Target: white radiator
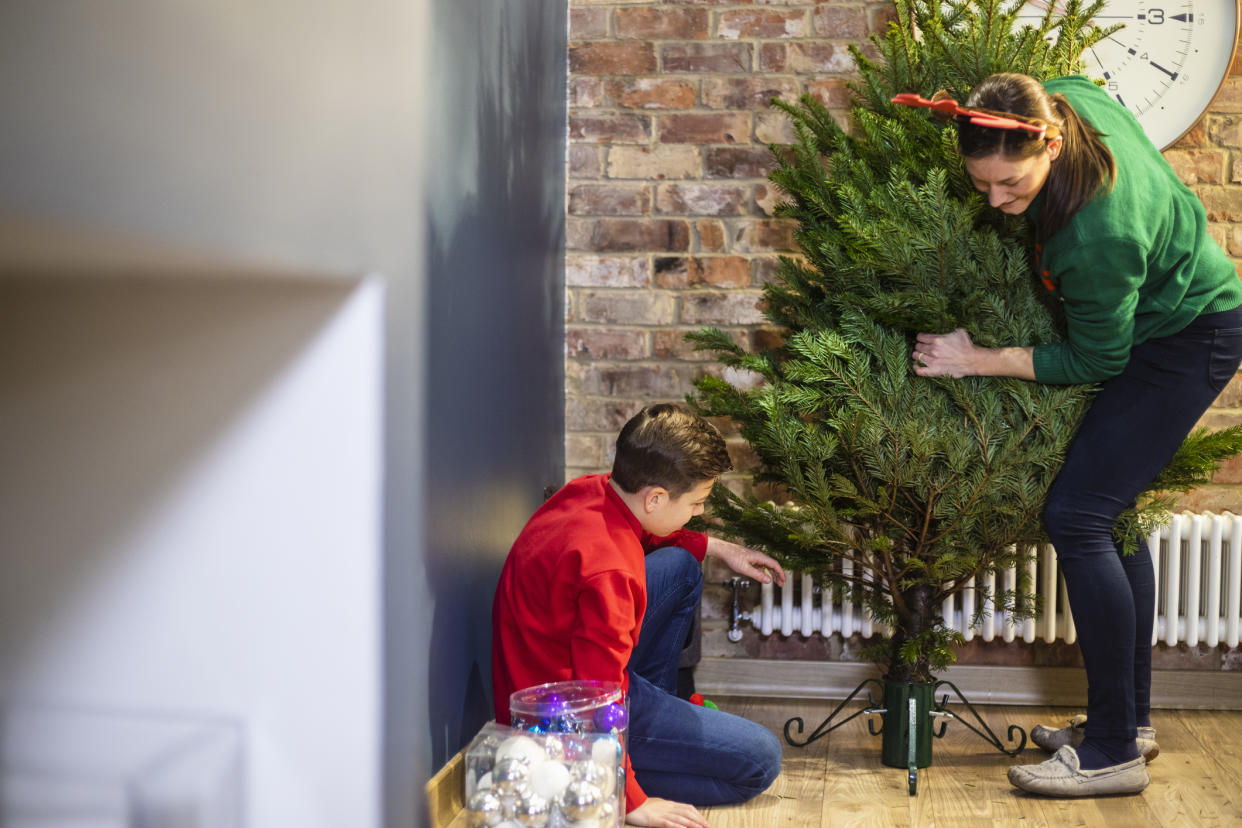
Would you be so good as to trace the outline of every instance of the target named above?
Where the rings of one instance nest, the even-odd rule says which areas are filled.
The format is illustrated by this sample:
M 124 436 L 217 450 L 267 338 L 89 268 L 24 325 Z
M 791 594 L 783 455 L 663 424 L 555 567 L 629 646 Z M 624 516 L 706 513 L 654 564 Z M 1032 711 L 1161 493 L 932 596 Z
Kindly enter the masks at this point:
M 1238 646 L 1242 611 L 1242 516 L 1227 514 L 1174 514 L 1169 524 L 1149 536 L 1156 579 L 1156 613 L 1151 642 L 1217 645 L 1223 643 L 1230 648 Z M 978 626 L 968 626 L 977 608 L 974 584 L 944 602 L 942 614 L 951 628 L 961 631 L 966 639 L 1011 641 L 1018 637 L 1029 643 L 1036 640 L 1076 642 L 1076 631 L 1053 548 L 1045 543 L 1027 563 L 1034 591 L 1043 597 L 1037 617 L 1019 621 L 990 605 Z M 847 600 L 834 603 L 831 589 L 818 589 L 811 576 L 788 572 L 785 588 L 762 584 L 760 605 L 737 616 L 752 623 L 764 636 L 776 632 L 784 636 L 842 633 L 869 636 L 882 628 L 870 619 L 864 608 Z M 991 593 L 1014 588 L 1017 579 L 1014 569 L 987 575 Z M 738 641 L 741 632 L 735 628 L 729 637 Z

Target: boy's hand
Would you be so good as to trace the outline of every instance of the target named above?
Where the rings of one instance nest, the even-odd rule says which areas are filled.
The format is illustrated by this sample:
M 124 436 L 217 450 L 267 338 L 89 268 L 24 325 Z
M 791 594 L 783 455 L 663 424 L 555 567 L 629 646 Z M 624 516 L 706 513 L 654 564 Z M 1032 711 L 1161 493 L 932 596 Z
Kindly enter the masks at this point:
M 785 584 L 785 573 L 777 561 L 764 553 L 733 543 L 709 536 L 705 553 L 718 558 L 738 574 L 766 584 L 774 580 L 779 587 Z
M 625 820 L 627 825 L 640 826 L 647 828 L 710 828 L 709 823 L 694 806 L 655 797 L 648 797 L 643 804 L 628 813 Z

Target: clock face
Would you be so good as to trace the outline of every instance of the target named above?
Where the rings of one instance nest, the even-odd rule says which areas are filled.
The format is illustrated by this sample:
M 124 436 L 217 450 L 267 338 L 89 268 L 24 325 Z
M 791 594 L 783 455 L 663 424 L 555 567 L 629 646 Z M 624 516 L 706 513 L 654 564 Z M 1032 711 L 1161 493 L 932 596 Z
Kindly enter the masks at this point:
M 1214 97 L 1230 68 L 1238 31 L 1238 0 L 1111 0 L 1091 22 L 1103 28 L 1119 22 L 1126 26 L 1084 52 L 1085 75 L 1104 79 L 1107 92 L 1133 112 L 1154 144 L 1163 150 L 1193 126 Z M 1037 25 L 1049 3 L 1044 0 L 1028 0 L 1018 18 L 1018 25 L 1028 23 Z

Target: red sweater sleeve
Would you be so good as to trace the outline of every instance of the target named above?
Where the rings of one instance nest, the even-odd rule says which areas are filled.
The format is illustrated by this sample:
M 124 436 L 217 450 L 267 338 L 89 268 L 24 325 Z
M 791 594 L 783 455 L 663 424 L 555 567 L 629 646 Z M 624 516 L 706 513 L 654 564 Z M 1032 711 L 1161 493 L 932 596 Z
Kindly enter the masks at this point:
M 656 549 L 674 546 L 684 548 L 692 554 L 701 563 L 705 557 L 708 537 L 702 533 L 683 529 L 671 535 L 664 537 L 658 537 L 643 531 L 641 538 L 642 545 L 645 552 L 650 552 Z

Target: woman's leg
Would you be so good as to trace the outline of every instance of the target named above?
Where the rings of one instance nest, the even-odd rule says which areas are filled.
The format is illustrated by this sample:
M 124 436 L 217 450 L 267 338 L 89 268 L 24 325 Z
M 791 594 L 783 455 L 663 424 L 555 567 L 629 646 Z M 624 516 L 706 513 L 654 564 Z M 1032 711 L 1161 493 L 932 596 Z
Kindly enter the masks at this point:
M 752 798 L 768 788 L 780 772 L 782 751 L 778 738 L 765 727 L 732 714 L 694 705 L 667 692 L 631 671 L 629 680 L 630 718 L 628 749 L 636 779 L 648 795 L 703 806 L 738 803 Z
M 1066 461 L 1049 492 L 1044 520 L 1063 572 L 1088 677 L 1088 720 L 1086 738 L 1079 752 L 1086 770 L 1136 757 L 1134 742 L 1138 706 L 1149 707 L 1151 607 L 1155 600 L 1150 557 L 1143 547 L 1134 558 L 1122 558 L 1111 531 L 1119 515 L 1165 466 L 1191 428 L 1219 393 L 1242 357 L 1242 313 L 1235 311 L 1200 318 L 1180 334 L 1137 345 L 1123 374 L 1105 383 L 1085 416 L 1067 454 Z

